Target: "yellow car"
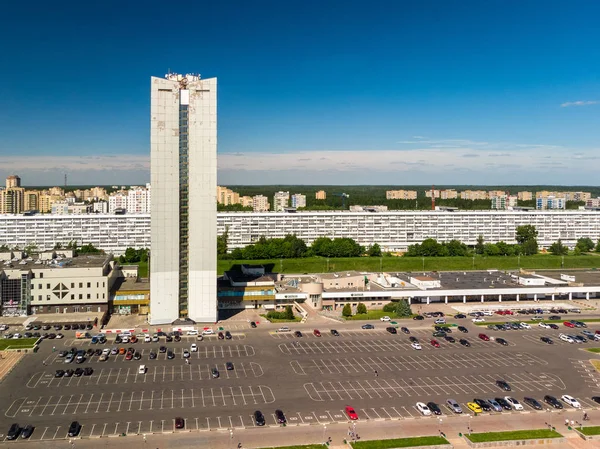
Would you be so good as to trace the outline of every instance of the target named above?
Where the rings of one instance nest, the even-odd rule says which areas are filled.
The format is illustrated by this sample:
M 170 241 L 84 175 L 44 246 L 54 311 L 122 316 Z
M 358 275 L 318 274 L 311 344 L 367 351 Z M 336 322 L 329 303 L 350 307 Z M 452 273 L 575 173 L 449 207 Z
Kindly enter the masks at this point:
M 476 413 L 480 413 L 483 411 L 481 407 L 477 404 L 473 402 L 468 402 L 467 405 L 467 407 L 471 410 Z

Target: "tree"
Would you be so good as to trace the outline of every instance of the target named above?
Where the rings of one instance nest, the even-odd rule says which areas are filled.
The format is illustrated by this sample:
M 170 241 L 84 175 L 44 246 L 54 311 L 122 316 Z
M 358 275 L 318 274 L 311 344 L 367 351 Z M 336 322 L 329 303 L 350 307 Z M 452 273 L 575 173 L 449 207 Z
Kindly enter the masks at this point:
M 457 240 L 453 239 L 445 244 L 448 251 L 448 256 L 458 257 L 462 257 L 468 255 L 468 250 L 467 246 L 463 243 Z
M 527 240 L 529 241 L 525 241 L 522 245 L 520 245 L 521 249 L 521 253 L 524 255 L 532 255 L 537 254 L 538 250 L 538 247 L 537 240 Z
M 600 238 L 597 242 L 595 249 L 596 252 L 600 252 Z
M 0 252 L 8 252 L 10 250 L 8 246 L 5 244 L 4 244 L 0 246 Z M 600 239 L 599 242 L 600 244 Z
M 90 244 L 83 245 L 76 251 L 80 254 L 99 254 L 103 253 L 103 251 L 95 247 L 90 243 Z
M 585 237 L 587 238 L 579 238 L 576 244 L 576 248 L 577 248 L 583 253 L 592 251 L 594 249 L 594 245 L 593 241 L 589 238 Z
M 516 228 L 516 241 L 522 245 L 526 242 L 532 240 L 536 240 L 537 242 L 538 232 L 534 225 L 523 225 Z
M 386 312 L 390 313 L 395 312 L 397 303 L 393 302 L 391 302 L 383 306 L 383 311 Z
M 484 245 L 484 255 L 489 256 L 496 256 L 500 254 L 499 248 L 496 244 L 488 243 Z
M 412 311 L 411 308 L 406 299 L 401 299 L 396 305 L 396 309 L 395 311 L 398 317 L 407 317 L 412 315 Z
M 352 316 L 352 312 L 350 304 L 349 305 L 348 303 L 344 305 L 342 312 L 342 316 L 344 317 L 348 317 Z
M 292 320 L 294 319 L 294 314 L 293 309 L 291 305 L 287 305 L 285 309 L 285 319 Z
M 475 246 L 475 250 L 476 254 L 480 254 L 480 255 L 484 254 L 484 239 L 483 235 L 479 235 L 477 239 L 477 242 Z
M 382 252 L 380 246 L 376 243 L 373 244 L 373 245 L 368 248 L 367 254 L 371 257 L 380 257 L 382 256 Z
M 365 314 L 367 313 L 367 309 L 365 304 L 363 303 L 358 303 L 356 311 L 357 314 Z
M 228 240 L 228 228 L 226 228 L 225 232 L 217 237 L 217 255 L 220 256 L 227 254 L 228 246 L 227 248 Z
M 568 253 L 568 247 L 562 244 L 562 242 L 560 238 L 558 241 L 553 243 L 549 248 L 549 251 L 554 255 L 567 255 Z

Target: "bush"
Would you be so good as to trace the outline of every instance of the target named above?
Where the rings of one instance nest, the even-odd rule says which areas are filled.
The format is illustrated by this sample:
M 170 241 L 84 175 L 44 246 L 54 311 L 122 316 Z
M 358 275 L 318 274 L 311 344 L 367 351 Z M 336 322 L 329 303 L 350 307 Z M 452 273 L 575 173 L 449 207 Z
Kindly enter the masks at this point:
M 292 320 L 294 319 L 294 315 L 292 306 L 288 305 L 289 306 L 286 306 L 284 314 L 286 316 L 283 318 L 287 319 Z
M 342 311 L 342 316 L 347 317 L 348 317 L 352 316 L 352 312 L 350 304 L 345 304 Z
M 386 312 L 390 313 L 394 313 L 396 310 L 397 303 L 393 302 L 390 302 L 383 307 L 383 311 Z
M 363 303 L 359 303 L 357 306 L 357 314 L 365 314 L 367 313 L 367 309 L 365 304 Z
M 398 317 L 407 317 L 412 315 L 412 311 L 411 308 L 406 299 L 401 299 L 396 305 L 396 309 L 395 311 Z

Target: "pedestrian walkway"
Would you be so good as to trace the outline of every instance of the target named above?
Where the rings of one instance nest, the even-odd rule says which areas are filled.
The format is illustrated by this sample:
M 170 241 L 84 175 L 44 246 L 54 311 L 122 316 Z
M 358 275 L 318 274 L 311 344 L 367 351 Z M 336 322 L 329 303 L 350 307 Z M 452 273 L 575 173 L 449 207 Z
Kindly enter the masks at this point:
M 0 351 L 0 383 L 6 375 L 12 371 L 12 370 L 19 362 L 25 355 L 25 354 L 21 352 L 11 351 Z

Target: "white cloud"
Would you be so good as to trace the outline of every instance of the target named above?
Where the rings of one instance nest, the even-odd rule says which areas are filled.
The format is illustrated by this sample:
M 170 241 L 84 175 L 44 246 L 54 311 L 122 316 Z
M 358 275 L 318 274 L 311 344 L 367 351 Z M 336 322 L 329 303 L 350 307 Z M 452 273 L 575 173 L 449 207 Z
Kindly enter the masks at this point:
M 581 101 L 566 102 L 561 104 L 561 107 L 582 106 L 593 105 L 600 103 L 599 101 L 593 100 L 583 101 L 579 100 Z

